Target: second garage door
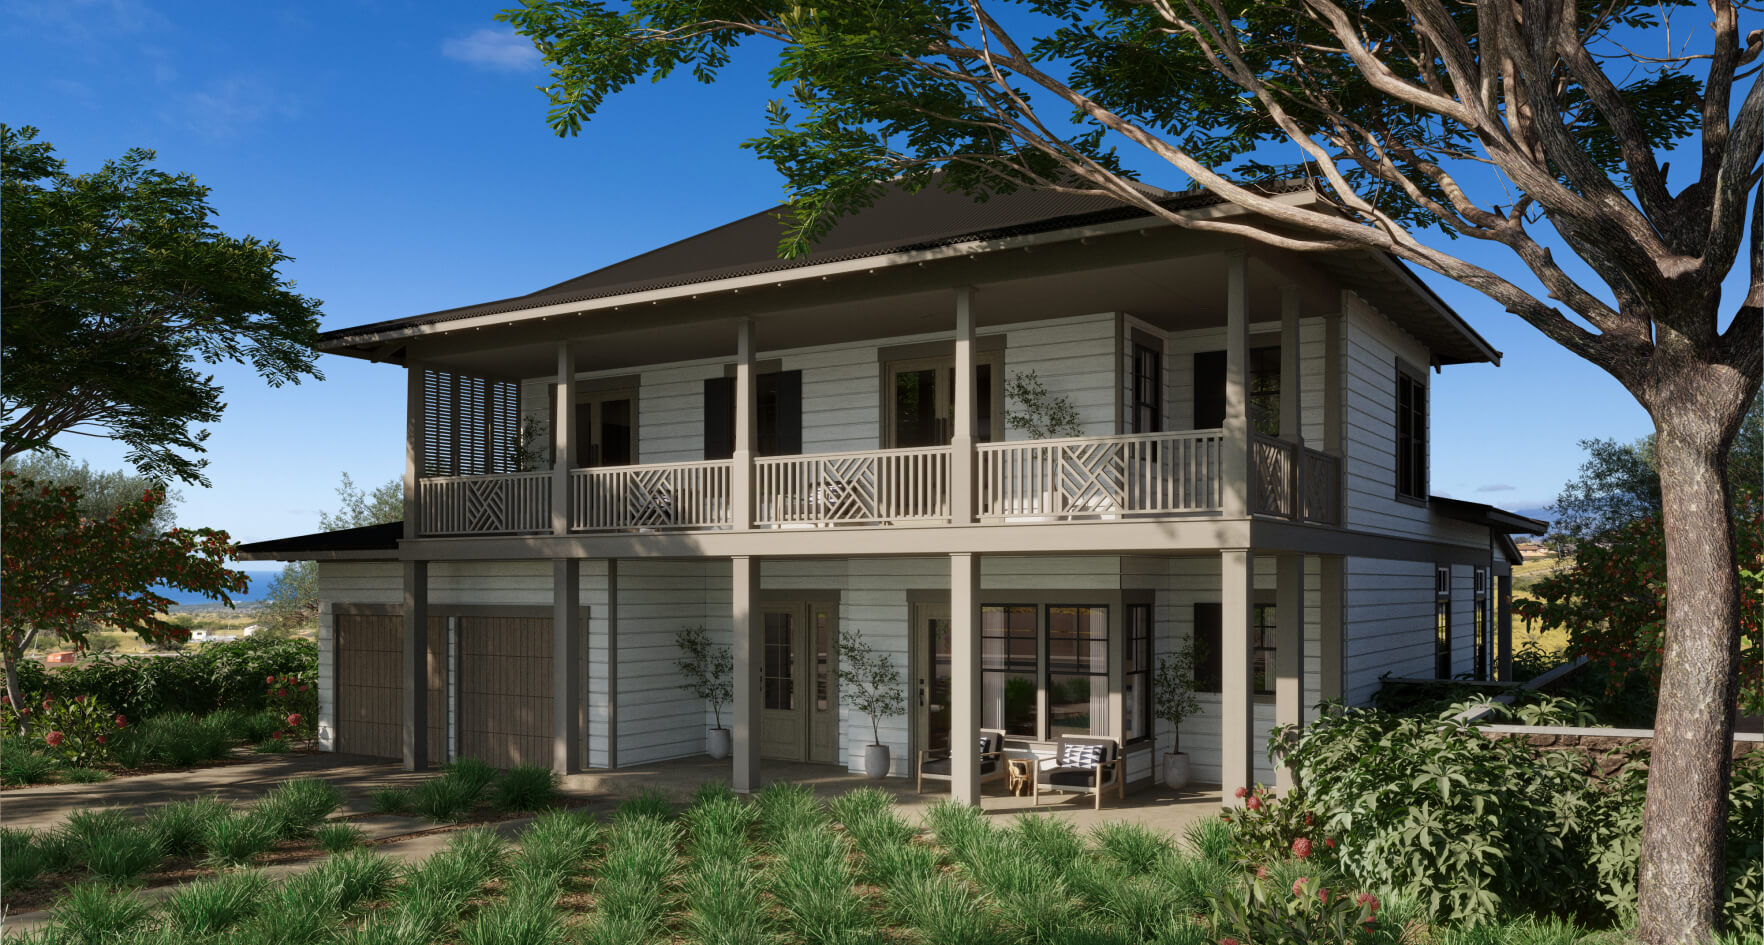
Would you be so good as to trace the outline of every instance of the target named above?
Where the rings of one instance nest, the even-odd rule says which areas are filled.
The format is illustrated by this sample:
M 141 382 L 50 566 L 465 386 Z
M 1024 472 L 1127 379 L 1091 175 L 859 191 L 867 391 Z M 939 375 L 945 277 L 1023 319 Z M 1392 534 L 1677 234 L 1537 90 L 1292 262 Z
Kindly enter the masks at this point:
M 526 764 L 552 764 L 552 621 L 548 618 L 500 617 L 462 617 L 458 618 L 458 752 L 461 757 L 476 757 L 499 767 Z

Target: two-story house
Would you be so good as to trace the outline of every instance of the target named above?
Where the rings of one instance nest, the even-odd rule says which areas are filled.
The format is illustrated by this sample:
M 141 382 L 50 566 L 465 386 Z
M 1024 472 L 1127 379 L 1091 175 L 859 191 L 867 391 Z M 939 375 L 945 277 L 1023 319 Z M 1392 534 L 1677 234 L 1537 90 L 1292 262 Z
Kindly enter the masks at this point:
M 321 744 L 336 751 L 400 758 L 415 767 L 457 756 L 553 764 L 562 771 L 641 764 L 702 753 L 711 709 L 679 687 L 675 632 L 701 625 L 735 652 L 732 784 L 748 790 L 769 758 L 857 767 L 872 726 L 839 698 L 836 634 L 854 628 L 903 669 L 909 712 L 880 722 L 900 775 L 919 747 L 950 747 L 955 796 L 977 800 L 977 752 L 976 729 L 1004 729 L 1019 747 L 1045 746 L 1061 733 L 1111 735 L 1125 746 L 1129 786 L 1148 781 L 1171 736 L 1152 719 L 1151 678 L 1160 658 L 1196 639 L 1204 707 L 1180 732 L 1199 779 L 1229 786 L 1275 779 L 1264 741 L 1276 723 L 1301 722 L 1321 699 L 1366 700 L 1386 673 L 1405 678 L 1502 674 L 1509 658 L 1510 533 L 1540 531 L 1541 523 L 1486 506 L 1429 496 L 1429 370 L 1499 355 L 1403 266 L 1376 252 L 1293 253 L 1234 236 L 1245 212 L 1205 194 L 1161 194 L 1165 206 L 1215 228 L 1183 229 L 1105 198 L 1025 192 L 977 203 L 944 192 L 891 190 L 797 259 L 776 258 L 781 226 L 770 210 L 524 296 L 326 332 L 321 350 L 404 368 L 409 390 L 403 523 L 246 545 L 244 557 L 320 561 Z M 1006 389 L 1029 374 L 1076 415 L 1081 436 L 1028 440 Z

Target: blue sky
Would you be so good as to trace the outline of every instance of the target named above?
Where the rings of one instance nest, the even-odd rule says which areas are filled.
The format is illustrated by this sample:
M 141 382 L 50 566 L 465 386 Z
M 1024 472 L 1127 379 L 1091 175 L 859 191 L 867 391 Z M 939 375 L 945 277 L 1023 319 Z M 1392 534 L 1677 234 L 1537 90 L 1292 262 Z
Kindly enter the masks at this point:
M 173 3 L 126 0 L 3 0 L 0 4 L 0 80 L 6 89 L 4 122 L 36 125 L 77 173 L 135 146 L 154 148 L 163 169 L 190 172 L 210 188 L 223 230 L 281 241 L 301 292 L 323 300 L 327 329 L 527 292 L 771 205 L 782 197 L 778 175 L 737 144 L 760 129 L 767 89 L 760 62 L 748 64 L 714 87 L 683 79 L 636 88 L 614 100 L 578 139 L 558 139 L 544 125 L 543 73 L 531 48 L 491 20 L 497 2 Z M 182 523 L 222 527 L 244 542 L 315 530 L 318 510 L 332 508 L 340 472 L 371 485 L 399 475 L 402 461 L 403 370 L 324 357 L 325 381 L 272 390 L 244 369 L 219 369 L 228 405 L 209 442 L 211 489 L 183 488 Z M 1584 458 L 1575 441 L 1593 436 L 1631 440 L 1651 431 L 1647 415 L 1618 384 L 1480 296 L 1432 278 L 1431 283 L 1506 357 L 1503 366 L 1453 366 L 1434 378 L 1433 491 L 1514 508 L 1533 508 L 1551 499 Z M 67 442 L 73 454 L 105 468 L 122 466 L 121 451 L 98 441 Z M 1152 172 L 1149 182 L 1179 188 L 1180 178 Z

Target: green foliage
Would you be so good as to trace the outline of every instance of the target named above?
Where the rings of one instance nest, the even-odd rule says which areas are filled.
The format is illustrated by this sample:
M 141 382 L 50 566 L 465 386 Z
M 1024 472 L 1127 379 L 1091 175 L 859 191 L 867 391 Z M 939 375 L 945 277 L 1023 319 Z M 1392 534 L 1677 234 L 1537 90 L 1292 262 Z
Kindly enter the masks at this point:
M 1408 890 L 1421 900 L 1428 914 L 1443 920 L 1480 921 L 1524 909 L 1563 913 L 1587 906 L 1587 866 L 1578 844 L 1587 778 L 1583 761 L 1571 754 L 1535 751 L 1512 740 L 1489 740 L 1471 726 L 1451 721 L 1395 716 L 1376 710 L 1339 709 L 1308 726 L 1288 755 L 1298 785 L 1323 834 L 1338 839 L 1334 851 L 1344 872 L 1364 888 Z
M 0 784 L 13 785 L 23 785 L 47 783 L 53 779 L 60 766 L 56 758 L 34 747 L 27 747 L 22 736 L 14 736 L 0 741 Z
M 27 828 L 0 827 L 0 892 L 9 895 L 32 885 L 41 874 L 47 871 L 49 865 L 45 850 L 37 842 L 37 833 Z
M 258 912 L 267 898 L 269 884 L 261 873 L 254 871 L 238 871 L 195 881 L 181 887 L 165 902 L 166 927 L 191 941 L 222 933 Z
M 501 773 L 494 784 L 492 803 L 499 809 L 506 811 L 534 811 L 549 806 L 556 798 L 559 781 L 558 775 L 549 766 L 522 764 Z
M 137 824 L 130 823 L 86 837 L 82 845 L 86 868 L 95 876 L 118 883 L 130 881 L 157 865 L 164 858 L 154 833 L 146 828 Z
M 154 836 L 161 850 L 168 856 L 185 856 L 194 854 L 202 849 L 207 827 L 210 822 L 230 816 L 233 810 L 227 802 L 215 797 L 199 797 L 187 800 L 163 804 L 148 811 L 144 818 L 144 825 Z
M 840 699 L 843 704 L 868 716 L 872 723 L 873 744 L 880 745 L 879 725 L 880 719 L 900 716 L 907 710 L 899 673 L 888 654 L 876 651 L 865 641 L 860 631 L 843 629 L 839 630 L 837 675 L 840 683 Z
M 1194 691 L 1195 665 L 1198 655 L 1196 641 L 1190 640 L 1187 645 L 1160 659 L 1153 678 L 1154 705 L 1153 715 L 1168 725 L 1172 736 L 1172 751 L 1180 752 L 1180 726 L 1181 722 L 1199 709 L 1199 701 Z
M 516 875 L 546 876 L 562 880 L 578 868 L 593 852 L 601 840 L 602 831 L 599 825 L 587 818 L 567 811 L 555 810 L 538 814 L 519 837 L 520 848 L 515 859 Z
M 1214 898 L 1213 931 L 1224 936 L 1220 941 L 1237 940 L 1264 945 L 1311 945 L 1318 942 L 1347 944 L 1372 941 L 1380 901 L 1373 894 L 1361 893 L 1350 895 L 1346 889 L 1331 889 L 1320 881 L 1302 877 L 1287 885 L 1255 879 L 1227 886 Z
M 318 613 L 317 567 L 314 561 L 289 562 L 267 587 L 258 611 L 259 618 L 270 628 L 286 632 L 314 623 Z M 341 505 L 335 513 L 319 512 L 319 527 L 326 531 L 348 529 L 400 521 L 403 517 L 403 484 L 401 479 L 393 478 L 368 492 L 355 485 L 351 477 L 345 472 L 336 491 Z
M 45 750 L 69 766 L 86 766 L 110 760 L 120 739 L 127 737 L 128 717 L 113 711 L 100 700 L 82 694 L 63 699 L 46 696 L 29 719 L 36 736 L 41 738 Z
M 296 674 L 281 674 L 265 676 L 264 696 L 265 712 L 272 714 L 282 722 L 271 734 L 272 738 L 295 740 L 316 738 L 318 706 L 318 690 L 315 677 Z
M 276 839 L 289 839 L 308 835 L 312 829 L 342 805 L 343 796 L 340 790 L 330 782 L 314 778 L 303 778 L 283 782 L 257 800 L 252 809 L 255 815 L 265 823 Z
M 63 781 L 67 783 L 87 784 L 104 782 L 112 779 L 111 773 L 101 769 L 82 767 L 64 769 L 61 775 Z
M 161 656 L 104 655 L 44 676 L 34 689 L 22 674 L 21 683 L 26 701 L 39 701 L 46 695 L 62 699 L 86 693 L 134 721 L 178 712 L 201 714 L 220 709 L 234 709 L 249 713 L 264 710 L 267 677 L 295 676 L 309 680 L 317 677 L 317 647 L 314 641 L 298 639 L 266 639 L 253 636 L 231 641 L 204 644 L 193 650 Z
M 208 821 L 203 830 L 202 847 L 206 853 L 206 863 L 217 868 L 221 868 L 246 864 L 258 854 L 268 850 L 274 845 L 276 838 L 275 826 L 264 819 L 247 812 L 236 812 Z
M 385 814 L 403 814 L 411 809 L 411 796 L 408 790 L 395 787 L 382 787 L 369 792 L 374 812 Z
M 70 486 L 78 491 L 80 514 L 90 518 L 108 518 L 124 505 L 138 500 L 142 493 L 161 484 L 155 478 L 121 471 L 92 470 L 84 459 L 76 465 L 70 458 L 49 453 L 32 453 L 6 459 L 0 466 L 22 477 L 55 487 Z M 176 524 L 175 506 L 182 498 L 176 489 L 167 489 L 166 499 L 145 527 L 152 534 L 171 530 Z
M 463 819 L 476 807 L 486 790 L 498 779 L 499 773 L 494 767 L 478 759 L 462 758 L 447 767 L 442 775 L 424 781 L 401 796 L 409 808 L 429 819 L 438 822 L 451 822 Z M 385 799 L 387 803 L 396 803 L 400 799 L 387 792 Z M 375 792 L 375 804 L 381 803 L 381 792 Z
M 1004 419 L 1007 426 L 1021 430 L 1032 440 L 1083 436 L 1083 430 L 1076 410 L 1069 398 L 1052 396 L 1034 370 L 1010 372 L 1004 390 L 1006 402 Z
M 714 645 L 703 627 L 688 627 L 676 632 L 675 642 L 681 654 L 675 663 L 685 680 L 678 687 L 711 704 L 717 728 L 721 728 L 720 709 L 732 699 L 732 683 L 733 661 L 729 648 Z
M 151 905 L 126 887 L 102 881 L 96 881 L 72 886 L 50 910 L 55 925 L 67 942 L 83 945 L 115 945 L 129 940 L 132 934 L 148 922 L 152 912 Z
M 319 304 L 298 294 L 276 269 L 289 259 L 275 242 L 227 236 L 212 224 L 207 189 L 188 176 L 151 169 L 154 152 L 136 148 L 87 175 L 71 175 L 33 127 L 0 126 L 0 213 L 8 221 L 0 245 L 8 264 L 0 277 L 0 315 L 8 325 L 0 351 L 7 369 L 0 405 L 0 446 L 7 457 L 29 450 L 58 451 L 52 440 L 71 428 L 115 439 L 127 447 L 129 461 L 144 475 L 208 485 L 199 459 L 207 432 L 190 426 L 217 422 L 224 407 L 214 376 L 196 369 L 197 362 L 250 364 L 271 386 L 321 376 L 313 366 Z
M 118 747 L 117 760 L 128 767 L 154 764 L 174 767 L 186 767 L 225 757 L 230 748 L 232 738 L 224 719 L 212 720 L 180 712 L 156 716 L 133 728 Z
M 365 834 L 361 829 L 353 824 L 341 822 L 321 824 L 313 829 L 312 834 L 314 842 L 328 853 L 335 854 L 361 846 L 365 841 Z
M 1089 833 L 1098 850 L 1130 876 L 1145 875 L 1154 870 L 1160 861 L 1174 852 L 1174 847 L 1168 837 L 1143 825 L 1118 821 L 1106 821 L 1093 827 Z
M 452 778 L 462 784 L 474 797 L 480 794 L 499 778 L 500 772 L 492 765 L 480 759 L 469 757 L 462 757 L 444 767 L 444 776 Z

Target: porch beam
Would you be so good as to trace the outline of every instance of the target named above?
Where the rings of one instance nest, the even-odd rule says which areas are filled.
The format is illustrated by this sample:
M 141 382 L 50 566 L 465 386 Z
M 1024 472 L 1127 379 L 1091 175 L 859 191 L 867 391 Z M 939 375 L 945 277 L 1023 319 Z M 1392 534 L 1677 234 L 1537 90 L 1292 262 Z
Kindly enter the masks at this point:
M 969 553 L 950 554 L 951 654 L 951 798 L 978 807 L 981 801 L 978 732 L 981 725 L 981 656 L 979 624 L 980 557 Z
M 1249 514 L 1250 433 L 1247 414 L 1249 381 L 1248 377 L 1249 343 L 1247 304 L 1247 256 L 1241 251 L 1226 253 L 1227 299 L 1227 332 L 1225 382 L 1225 414 L 1223 419 L 1221 457 L 1221 508 L 1224 518 L 1243 518 Z
M 1282 554 L 1277 556 L 1275 687 L 1276 694 L 1275 721 L 1281 728 L 1301 726 L 1303 722 L 1304 696 L 1303 692 L 1305 557 L 1298 554 Z M 1293 786 L 1290 769 L 1283 763 L 1276 762 L 1276 787 L 1284 792 Z
M 1221 784 L 1226 804 L 1240 803 L 1231 796 L 1237 787 L 1253 787 L 1255 780 L 1254 766 L 1253 639 L 1254 553 L 1246 549 L 1227 549 L 1220 553 L 1221 569 Z
M 580 666 L 582 651 L 580 620 L 580 560 L 573 558 L 553 559 L 553 594 L 552 641 L 553 770 L 562 777 L 581 769 L 581 693 Z
M 400 673 L 402 712 L 401 748 L 404 771 L 421 771 L 428 767 L 428 575 L 428 561 L 412 560 L 403 562 L 403 594 Z
M 759 755 L 761 714 L 761 642 L 762 620 L 759 607 L 760 589 L 760 559 L 747 556 L 737 556 L 732 559 L 732 601 L 731 624 L 734 645 L 733 730 L 733 769 L 731 779 L 732 789 L 738 793 L 755 793 L 761 788 Z
M 975 355 L 975 331 L 973 307 L 974 288 L 965 286 L 955 289 L 954 390 L 954 411 L 951 444 L 951 524 L 964 525 L 972 523 L 975 517 L 975 471 L 976 465 L 974 427 L 976 399 L 974 389 Z
M 751 530 L 754 522 L 754 456 L 757 431 L 754 329 L 751 317 L 738 320 L 735 386 L 735 417 L 731 477 L 731 528 L 738 530 Z
M 557 345 L 557 368 L 552 415 L 555 419 L 552 431 L 553 458 L 551 474 L 551 528 L 554 535 L 568 535 L 571 523 L 570 490 L 570 473 L 576 454 L 576 368 L 573 350 L 567 341 Z

